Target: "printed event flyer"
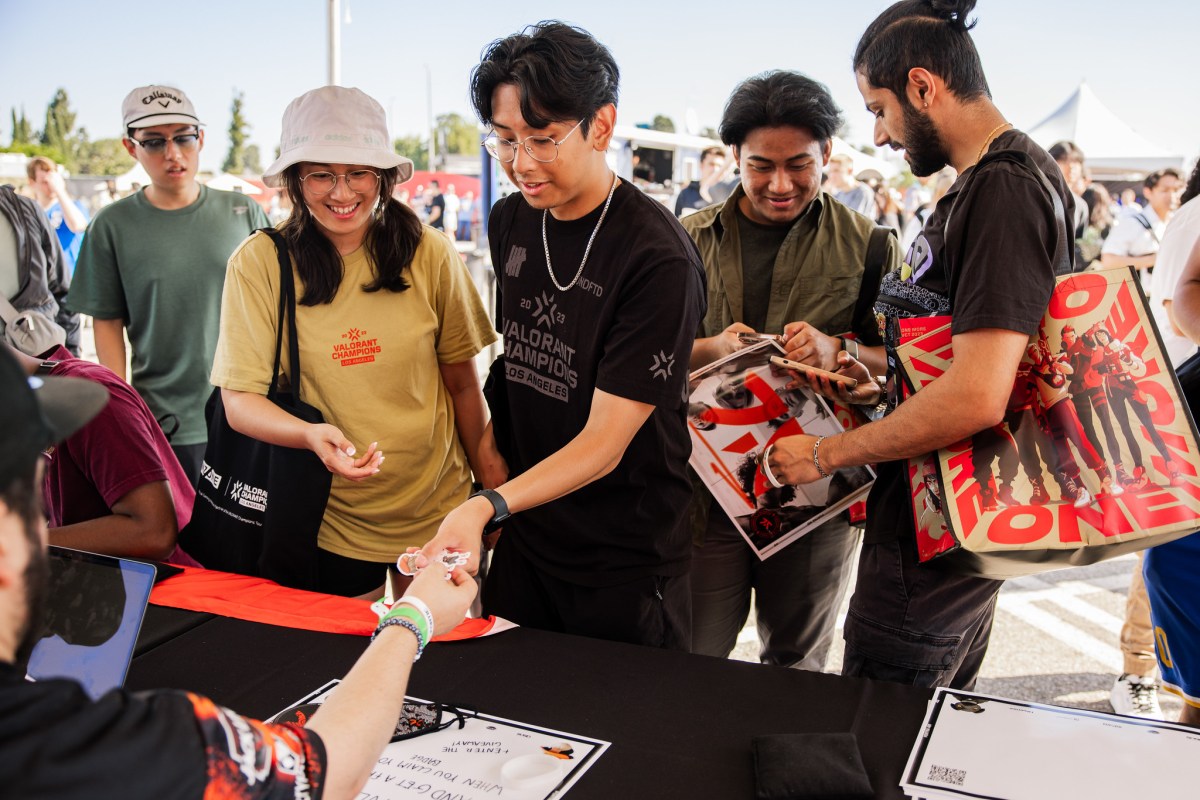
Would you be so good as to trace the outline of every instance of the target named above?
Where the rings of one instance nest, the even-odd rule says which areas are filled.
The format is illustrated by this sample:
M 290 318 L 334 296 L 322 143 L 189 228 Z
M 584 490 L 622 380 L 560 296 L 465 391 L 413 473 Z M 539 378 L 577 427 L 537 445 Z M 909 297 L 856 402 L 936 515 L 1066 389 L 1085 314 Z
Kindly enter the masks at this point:
M 1064 566 L 1062 561 L 1037 565 L 1019 555 L 1020 551 L 1075 550 L 1072 563 L 1091 563 L 1102 546 L 1111 555 L 1143 548 L 1151 535 L 1161 544 L 1200 526 L 1200 466 L 1195 429 L 1133 271 L 1124 268 L 1073 274 L 1059 280 L 1037 334 L 1031 337 L 1015 378 L 1002 422 L 938 452 L 935 458 L 910 460 L 909 469 L 922 560 L 961 548 L 976 553 L 1009 553 L 1016 575 Z M 907 391 L 917 392 L 949 367 L 952 356 L 948 324 L 900 345 L 897 352 Z
M 482 800 L 486 798 L 506 798 L 510 800 L 544 800 L 563 796 L 607 749 L 611 743 L 459 708 L 442 705 L 439 724 L 423 721 L 432 730 L 387 745 L 359 797 L 381 800 L 400 800 L 417 797 L 436 800 Z M 334 679 L 275 718 L 291 718 L 299 708 L 306 713 L 334 692 L 339 682 Z M 406 696 L 408 702 L 427 706 L 430 702 Z
M 797 434 L 832 435 L 854 424 L 854 411 L 829 402 L 807 389 L 788 389 L 789 372 L 769 363 L 770 356 L 784 353 L 774 342 L 764 340 L 693 372 L 690 378 L 689 428 L 693 445 L 690 465 L 757 555 L 764 560 L 866 495 L 875 477 L 869 466 L 839 470 L 829 478 L 804 486 L 773 487 L 758 468 L 758 460 L 769 445 L 780 438 Z

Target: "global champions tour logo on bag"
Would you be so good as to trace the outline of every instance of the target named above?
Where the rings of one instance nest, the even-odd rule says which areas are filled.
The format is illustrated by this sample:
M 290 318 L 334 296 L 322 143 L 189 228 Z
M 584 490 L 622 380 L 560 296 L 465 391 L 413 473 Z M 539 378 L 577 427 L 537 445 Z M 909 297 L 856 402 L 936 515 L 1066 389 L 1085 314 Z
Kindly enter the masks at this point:
M 351 327 L 341 338 L 347 341 L 334 344 L 332 354 L 333 360 L 339 361 L 341 366 L 347 366 L 357 364 L 374 362 L 382 349 L 377 338 L 366 338 L 366 330 Z
M 230 485 L 229 497 L 235 502 L 245 508 L 265 513 L 268 495 L 265 489 L 257 487 L 235 480 Z

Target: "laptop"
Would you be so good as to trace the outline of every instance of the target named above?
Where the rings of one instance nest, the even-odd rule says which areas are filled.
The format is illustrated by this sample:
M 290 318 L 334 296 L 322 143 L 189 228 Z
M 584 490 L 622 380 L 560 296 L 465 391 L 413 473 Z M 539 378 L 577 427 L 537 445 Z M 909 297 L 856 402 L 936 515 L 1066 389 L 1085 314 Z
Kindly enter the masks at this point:
M 156 574 L 155 565 L 138 561 L 49 546 L 49 582 L 42 636 L 32 651 L 27 671 L 29 680 L 65 678 L 77 681 L 93 699 L 124 684 Z

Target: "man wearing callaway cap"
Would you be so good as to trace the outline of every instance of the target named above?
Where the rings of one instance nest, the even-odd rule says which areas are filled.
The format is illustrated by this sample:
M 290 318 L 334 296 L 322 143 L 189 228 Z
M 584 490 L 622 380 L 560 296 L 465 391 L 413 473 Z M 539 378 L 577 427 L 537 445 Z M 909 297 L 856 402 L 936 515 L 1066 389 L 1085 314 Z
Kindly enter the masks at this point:
M 415 603 L 414 592 L 429 606 L 429 616 L 408 613 L 414 607 L 402 601 L 383 619 L 371 645 L 331 697 L 303 728 L 293 724 L 267 724 L 250 720 L 188 691 L 129 692 L 117 688 L 93 703 L 78 684 L 68 680 L 26 681 L 24 665 L 40 634 L 48 570 L 45 526 L 39 501 L 42 453 L 81 428 L 103 408 L 109 396 L 103 386 L 85 379 L 28 376 L 7 352 L 0 351 L 0 394 L 6 405 L 0 420 L 0 748 L 0 784 L 6 797 L 296 798 L 342 798 L 355 796 L 369 775 L 399 718 L 411 665 L 430 636 L 450 630 L 461 619 L 475 593 L 475 583 L 459 568 L 446 581 L 444 567 L 435 564 L 417 577 L 406 596 Z
M 253 231 L 269 224 L 262 209 L 245 195 L 202 187 L 195 179 L 205 136 L 191 100 L 177 88 L 155 85 L 136 88 L 125 98 L 122 108 L 125 148 L 149 174 L 152 185 L 101 210 L 93 221 L 81 249 L 67 303 L 71 310 L 92 315 L 99 362 L 133 384 L 161 425 L 192 484 L 198 479 L 207 433 L 203 409 L 211 389 L 208 378 L 217 338 L 220 301 L 228 256 Z M 131 376 L 126 373 L 125 331 L 132 346 Z

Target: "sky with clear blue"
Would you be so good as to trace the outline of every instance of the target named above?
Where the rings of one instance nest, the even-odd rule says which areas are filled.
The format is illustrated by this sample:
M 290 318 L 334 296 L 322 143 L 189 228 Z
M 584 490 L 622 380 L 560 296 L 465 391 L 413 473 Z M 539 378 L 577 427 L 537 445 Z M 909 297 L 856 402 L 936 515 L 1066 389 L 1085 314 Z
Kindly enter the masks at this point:
M 429 115 L 454 111 L 472 119 L 467 78 L 485 45 L 542 18 L 555 17 L 586 28 L 612 50 L 623 73 L 618 122 L 634 124 L 666 113 L 681 131 L 690 115 L 702 127 L 716 127 L 726 97 L 740 79 L 772 67 L 802 71 L 827 84 L 847 115 L 851 143 L 869 144 L 872 123 L 856 90 L 850 66 L 854 46 L 865 27 L 888 3 L 884 0 L 752 0 L 748 2 L 655 2 L 558 0 L 548 4 L 462 0 L 342 0 L 342 85 L 360 87 L 384 105 L 393 136 L 424 133 Z M 225 154 L 233 92 L 243 92 L 251 138 L 268 162 L 278 141 L 280 117 L 289 100 L 326 82 L 328 0 L 198 0 L 191 2 L 72 0 L 0 0 L 0 143 L 11 138 L 10 108 L 23 109 L 37 129 L 57 88 L 65 87 L 80 123 L 93 139 L 120 136 L 120 100 L 134 86 L 160 82 L 188 92 L 209 130 L 201 167 L 216 170 Z M 1200 154 L 1200 95 L 1193 67 L 1185 72 L 1187 43 L 1200 36 L 1200 3 L 1196 0 L 1148 0 L 1139 4 L 1109 0 L 980 0 L 974 34 L 997 105 L 1016 126 L 1028 129 L 1055 111 L 1085 78 L 1101 101 L 1151 141 L 1193 159 Z

